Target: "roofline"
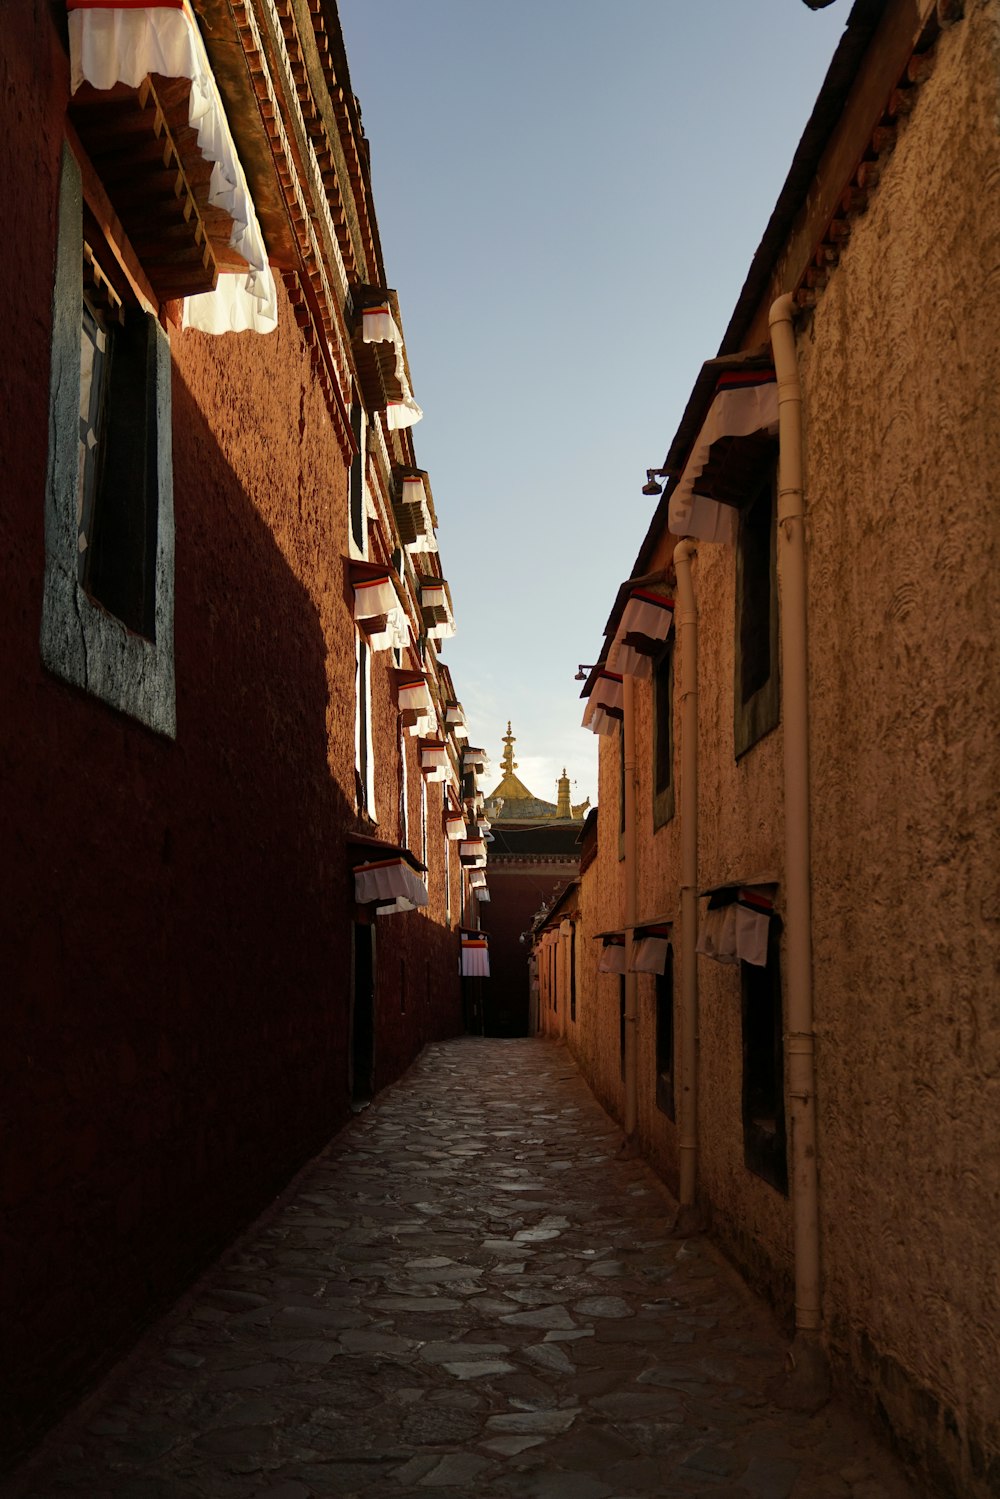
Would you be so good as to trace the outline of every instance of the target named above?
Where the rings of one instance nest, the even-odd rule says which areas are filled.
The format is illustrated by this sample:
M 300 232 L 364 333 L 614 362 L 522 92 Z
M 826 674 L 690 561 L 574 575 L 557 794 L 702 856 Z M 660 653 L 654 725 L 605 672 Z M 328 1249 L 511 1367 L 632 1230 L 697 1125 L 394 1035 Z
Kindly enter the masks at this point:
M 771 274 L 806 197 L 821 159 L 837 127 L 863 57 L 891 0 L 855 0 L 812 110 L 797 147 L 787 175 L 751 264 L 718 351 L 719 360 L 739 355 L 770 280 Z M 656 544 L 666 531 L 670 496 L 679 481 L 675 471 L 678 446 L 690 447 L 689 428 L 700 426 L 710 394 L 705 396 L 710 382 L 707 372 L 717 365 L 712 359 L 702 365 L 662 468 L 671 473 L 651 520 L 633 566 L 633 576 L 647 568 Z

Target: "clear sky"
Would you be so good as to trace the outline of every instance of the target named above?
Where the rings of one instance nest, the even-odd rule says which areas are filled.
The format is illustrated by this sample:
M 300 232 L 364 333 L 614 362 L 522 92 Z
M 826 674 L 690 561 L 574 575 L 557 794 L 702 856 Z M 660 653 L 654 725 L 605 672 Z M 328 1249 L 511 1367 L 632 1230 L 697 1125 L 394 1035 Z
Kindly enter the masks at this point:
M 575 781 L 574 800 L 596 799 L 596 738 L 582 728 L 577 665 L 594 662 L 618 585 L 630 572 L 656 502 L 640 494 L 647 467 L 661 464 L 702 361 L 715 354 L 849 12 L 849 0 L 815 13 L 793 0 L 339 0 L 351 74 L 371 148 L 373 187 L 389 283 L 398 291 L 415 396 L 426 414 L 413 433 L 418 462 L 429 474 L 438 514 L 442 567 L 451 587 L 459 634 L 443 647 L 476 742 L 498 763 L 507 719 L 512 720 L 520 775 L 535 795 L 552 801 L 563 764 Z

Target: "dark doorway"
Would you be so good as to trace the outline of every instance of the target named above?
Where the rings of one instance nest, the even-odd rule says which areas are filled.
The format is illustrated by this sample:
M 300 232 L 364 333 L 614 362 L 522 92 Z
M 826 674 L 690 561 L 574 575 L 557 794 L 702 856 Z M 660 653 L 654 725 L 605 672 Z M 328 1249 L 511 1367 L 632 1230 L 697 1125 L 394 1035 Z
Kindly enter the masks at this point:
M 354 923 L 353 957 L 354 979 L 351 1024 L 351 1075 L 350 1080 L 352 1107 L 357 1111 L 370 1103 L 374 1092 L 374 999 L 375 977 L 374 934 L 372 926 Z

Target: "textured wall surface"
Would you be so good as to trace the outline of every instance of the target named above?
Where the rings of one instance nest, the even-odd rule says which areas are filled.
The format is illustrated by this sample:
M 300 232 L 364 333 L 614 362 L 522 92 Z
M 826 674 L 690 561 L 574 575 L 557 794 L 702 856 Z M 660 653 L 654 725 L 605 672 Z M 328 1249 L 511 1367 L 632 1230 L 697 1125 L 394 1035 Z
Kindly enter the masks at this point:
M 209 338 L 171 328 L 176 544 L 176 739 L 172 742 L 45 671 L 40 658 L 49 359 L 58 184 L 69 70 L 48 6 L 19 0 L 0 19 L 0 82 L 9 126 L 0 140 L 0 174 L 17 187 L 19 222 L 8 264 L 20 290 L 8 309 L 0 383 L 5 415 L 0 434 L 7 500 L 0 510 L 4 730 L 0 742 L 0 904 L 5 935 L 5 1042 L 0 1063 L 5 1125 L 0 1146 L 0 1310 L 5 1346 L 0 1447 L 14 1450 L 269 1200 L 348 1115 L 347 1040 L 351 992 L 350 879 L 343 834 L 356 824 L 354 777 L 354 629 L 342 558 L 347 549 L 347 478 L 327 412 L 279 280 L 280 326 L 274 335 Z M 398 1075 L 424 1039 L 458 1029 L 457 938 L 443 927 L 443 873 L 434 865 L 431 913 L 392 919 L 377 972 L 376 1071 L 380 1085 Z M 383 837 L 397 837 L 395 725 L 386 654 L 376 658 L 373 701 Z M 406 955 L 414 1000 L 401 1015 L 398 954 Z
M 998 555 L 997 475 L 1000 470 L 1000 5 L 967 4 L 965 20 L 941 34 L 931 76 L 801 342 L 809 502 L 815 945 L 826 1311 L 836 1354 L 916 1452 L 925 1449 L 946 1493 L 997 1493 L 1000 1477 L 996 1392 L 1000 1382 L 1000 1284 L 996 1277 L 1000 1162 L 1000 993 L 998 989 L 997 688 Z
M 935 68 L 900 121 L 897 143 L 814 312 L 798 326 L 806 448 L 812 797 L 813 916 L 821 1223 L 826 1329 L 834 1374 L 943 1494 L 967 1499 L 1000 1493 L 998 1211 L 1000 1200 L 1000 1022 L 997 798 L 1000 697 L 996 675 L 1000 345 L 1000 4 L 979 0 L 937 38 Z M 703 543 L 693 567 L 700 628 L 699 887 L 769 875 L 783 881 L 783 745 L 781 724 L 736 762 L 733 741 L 735 559 L 731 549 Z M 789 1201 L 743 1164 L 740 972 L 699 957 L 699 1198 L 717 1240 L 784 1314 L 791 1310 L 793 1252 Z M 679 913 L 680 763 L 675 757 L 676 817 L 654 834 L 649 813 L 652 753 L 651 690 L 636 684 L 639 915 Z M 604 1104 L 621 1120 L 617 980 L 596 975 L 594 961 L 581 981 L 580 1021 L 568 1038 Z M 600 857 L 583 878 L 580 923 L 590 934 L 623 922 L 623 867 L 618 860 L 619 740 L 601 741 Z M 653 1103 L 653 984 L 639 976 L 639 1139 L 669 1183 L 675 1181 L 675 1134 Z M 680 1044 L 679 953 L 685 934 L 675 925 L 675 1017 Z M 672 544 L 666 537 L 650 566 L 663 566 Z

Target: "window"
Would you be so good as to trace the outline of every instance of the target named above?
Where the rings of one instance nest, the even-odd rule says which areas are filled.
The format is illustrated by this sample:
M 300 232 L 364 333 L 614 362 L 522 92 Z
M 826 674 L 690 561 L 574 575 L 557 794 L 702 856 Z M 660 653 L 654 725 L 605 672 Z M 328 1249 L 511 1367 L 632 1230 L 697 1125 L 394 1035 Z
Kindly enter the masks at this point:
M 366 444 L 367 422 L 360 398 L 355 391 L 355 399 L 351 408 L 351 425 L 357 449 L 352 459 L 350 474 L 350 519 L 352 554 L 360 558 L 367 558 L 367 537 L 365 487 Z
M 657 1065 L 657 1108 L 669 1118 L 676 1118 L 673 1096 L 673 947 L 667 947 L 667 960 L 662 973 L 657 973 L 657 986 L 654 1003 L 657 1008 L 657 1053 L 654 1058 Z
M 736 618 L 734 712 L 735 751 L 737 759 L 779 723 L 778 612 L 776 565 L 776 466 L 772 457 L 756 478 L 750 500 L 739 512 L 736 557 Z
M 570 1019 L 572 1023 L 576 1021 L 576 928 L 575 922 L 571 927 L 569 941 L 569 981 Z
M 623 860 L 625 855 L 624 842 L 626 818 L 626 787 L 624 725 L 619 726 L 618 740 L 619 748 L 619 821 L 618 855 L 619 861 Z
M 742 1105 L 745 1165 L 753 1172 L 787 1195 L 788 1181 L 784 1100 L 784 1066 L 782 1028 L 782 1007 L 779 952 L 779 922 L 775 917 L 769 924 L 767 965 L 762 967 L 741 961 L 743 1072 Z
M 398 720 L 398 750 L 399 764 L 398 771 L 399 843 L 401 847 L 408 847 L 408 775 L 406 751 L 407 736 L 400 716 Z
M 171 364 L 169 339 L 154 314 L 143 307 L 121 269 L 119 248 L 104 239 L 84 200 L 81 171 L 73 152 L 64 146 L 60 186 L 49 409 L 51 437 L 46 492 L 46 559 L 41 641 L 43 664 L 57 675 L 171 738 L 175 733 Z
M 673 754 L 673 647 L 669 644 L 655 662 L 653 678 L 653 825 L 655 829 L 669 821 L 674 815 Z
M 371 725 L 370 646 L 361 632 L 356 631 L 356 796 L 358 810 L 375 822 L 374 762 Z

